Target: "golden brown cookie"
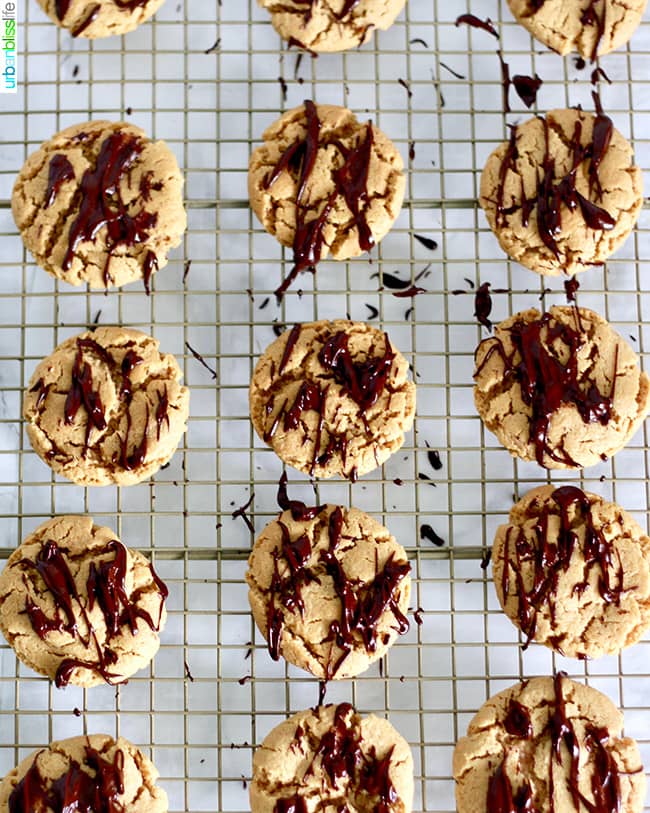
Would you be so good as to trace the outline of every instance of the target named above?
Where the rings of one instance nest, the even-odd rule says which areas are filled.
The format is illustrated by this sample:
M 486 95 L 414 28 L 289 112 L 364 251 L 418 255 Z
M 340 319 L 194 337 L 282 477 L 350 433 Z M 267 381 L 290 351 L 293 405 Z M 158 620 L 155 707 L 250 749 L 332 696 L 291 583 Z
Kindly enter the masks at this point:
M 280 297 L 299 273 L 315 267 L 319 261 L 330 255 L 337 260 L 344 260 L 367 252 L 386 235 L 400 212 L 405 188 L 402 158 L 392 142 L 370 122 L 360 123 L 349 109 L 331 105 L 318 105 L 306 100 L 304 105 L 287 112 L 264 132 L 262 145 L 252 153 L 249 164 L 248 184 L 251 207 L 266 230 L 282 244 L 293 249 L 293 269 L 275 293 Z
M 570 657 L 592 658 L 615 653 L 638 641 L 650 625 L 650 539 L 631 516 L 617 505 L 573 486 L 544 486 L 528 492 L 510 511 L 509 524 L 497 528 L 492 555 L 494 581 L 499 602 L 510 619 L 522 632 L 527 642 L 534 640 Z
M 183 374 L 173 355 L 160 353 L 158 341 L 137 330 L 118 327 L 101 327 L 66 340 L 38 365 L 30 380 L 23 402 L 23 416 L 27 423 L 27 432 L 33 448 L 53 470 L 80 485 L 130 485 L 147 479 L 172 457 L 185 430 L 189 408 L 189 390 L 179 384 Z
M 270 12 L 272 24 L 279 35 L 289 43 L 316 53 L 345 51 L 361 46 L 371 38 L 375 29 L 384 30 L 390 28 L 403 8 L 406 0 L 258 0 L 258 4 Z
M 386 528 L 366 514 L 354 508 L 325 505 L 293 511 L 284 511 L 278 519 L 268 524 L 257 539 L 250 557 L 246 578 L 249 585 L 249 600 L 257 626 L 267 640 L 272 657 L 277 661 L 281 655 L 289 662 L 309 671 L 321 680 L 350 678 L 366 670 L 370 664 L 384 655 L 399 635 L 409 630 L 407 614 L 410 594 L 410 568 L 406 553 Z
M 365 323 L 337 320 L 299 324 L 284 333 L 268 347 L 257 363 L 250 386 L 251 419 L 258 435 L 288 464 L 313 476 L 325 478 L 337 475 L 354 479 L 378 467 L 403 445 L 405 432 L 411 428 L 415 411 L 415 385 L 408 380 L 408 363 L 399 351 L 393 348 L 387 335 Z
M 0 782 L 0 813 L 62 811 L 101 811 L 105 813 L 167 813 L 168 801 L 165 791 L 156 784 L 158 773 L 151 761 L 133 744 L 121 737 L 116 740 L 107 735 L 96 734 L 71 738 L 55 742 L 29 755 Z
M 128 33 L 150 18 L 162 5 L 165 0 L 95 0 L 91 3 L 86 0 L 38 0 L 41 7 L 59 27 L 69 30 L 73 37 L 100 38 Z
M 495 813 L 502 811 L 565 813 L 640 813 L 643 809 L 646 782 L 638 747 L 633 739 L 622 737 L 623 716 L 607 697 L 594 689 L 575 682 L 560 673 L 555 678 L 545 677 L 531 679 L 515 685 L 489 699 L 469 724 L 468 735 L 459 740 L 454 751 L 453 771 L 456 782 L 457 813 Z
M 167 264 L 169 251 L 179 244 L 186 227 L 186 218 L 182 196 L 183 178 L 174 155 L 163 141 L 151 142 L 140 128 L 122 122 L 94 121 L 71 126 L 54 136 L 28 157 L 15 182 L 12 197 L 12 212 L 26 248 L 31 251 L 39 265 L 52 275 L 73 285 L 89 284 L 90 288 L 118 287 L 142 278 L 148 292 L 151 275 Z
M 360 717 L 350 704 L 320 706 L 294 715 L 273 729 L 256 750 L 253 759 L 253 779 L 250 786 L 251 813 L 331 813 L 345 810 L 362 812 L 393 813 L 411 813 L 413 797 L 413 760 L 408 744 L 389 722 L 375 716 Z
M 111 528 L 96 526 L 88 516 L 62 516 L 42 523 L 12 554 L 0 576 L 0 629 L 20 660 L 33 669 L 55 681 L 59 687 L 71 684 L 88 687 L 104 682 L 122 683 L 151 661 L 159 648 L 159 633 L 165 625 L 167 588 L 142 553 L 128 550 L 116 537 Z
M 518 313 L 497 325 L 494 336 L 480 342 L 475 354 L 474 393 L 476 408 L 485 425 L 513 455 L 549 468 L 581 468 L 598 464 L 625 446 L 644 420 L 649 410 L 649 378 L 639 368 L 639 359 L 628 343 L 598 314 L 587 309 L 562 306 L 543 314 L 534 309 Z
M 648 0 L 567 0 L 507 0 L 510 8 L 517 21 L 527 29 L 536 39 L 563 56 L 576 50 L 585 58 L 594 61 L 597 57 L 608 53 L 624 44 L 629 40 L 640 23 Z
M 611 119 L 600 112 L 596 115 L 577 109 L 552 110 L 544 117 L 535 117 L 512 127 L 509 141 L 502 143 L 488 158 L 481 177 L 480 200 L 490 226 L 504 251 L 512 258 L 528 268 L 544 275 L 574 274 L 596 264 L 603 264 L 627 238 L 637 221 L 643 202 L 642 171 L 633 164 L 632 146 L 613 126 Z

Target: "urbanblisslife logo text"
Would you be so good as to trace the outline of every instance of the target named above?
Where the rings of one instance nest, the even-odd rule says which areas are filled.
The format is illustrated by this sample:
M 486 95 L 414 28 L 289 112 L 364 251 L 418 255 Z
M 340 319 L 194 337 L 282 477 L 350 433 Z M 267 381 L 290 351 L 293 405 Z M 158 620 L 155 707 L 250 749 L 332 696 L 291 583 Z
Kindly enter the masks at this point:
M 17 0 L 0 0 L 0 92 L 13 93 L 17 91 Z

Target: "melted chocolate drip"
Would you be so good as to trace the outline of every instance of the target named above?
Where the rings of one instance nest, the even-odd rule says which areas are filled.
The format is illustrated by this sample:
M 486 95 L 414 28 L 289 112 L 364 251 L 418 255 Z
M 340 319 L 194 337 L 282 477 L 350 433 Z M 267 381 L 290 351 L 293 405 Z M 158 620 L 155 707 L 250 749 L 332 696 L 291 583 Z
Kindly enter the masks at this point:
M 383 356 L 371 357 L 363 362 L 354 361 L 348 348 L 349 335 L 340 330 L 328 339 L 319 352 L 318 358 L 322 365 L 333 373 L 334 378 L 341 386 L 344 392 L 352 398 L 364 412 L 374 405 L 386 387 L 395 355 L 387 335 L 385 334 L 385 351 Z
M 85 408 L 87 415 L 87 420 L 84 447 L 84 453 L 87 452 L 91 433 L 93 428 L 103 431 L 107 426 L 104 409 L 99 391 L 94 386 L 91 365 L 82 358 L 84 349 L 96 352 L 98 347 L 100 357 L 105 361 L 106 354 L 104 350 L 92 340 L 77 339 L 77 351 L 71 372 L 71 386 L 66 398 L 64 406 L 64 420 L 66 425 L 72 425 L 81 406 Z
M 603 198 L 597 171 L 609 145 L 613 126 L 609 118 L 596 116 L 591 144 L 585 146 L 581 145 L 582 122 L 577 119 L 571 141 L 572 169 L 561 178 L 556 178 L 555 158 L 551 154 L 549 143 L 550 130 L 547 118 L 540 118 L 544 125 L 545 154 L 541 167 L 542 172 L 535 197 L 525 198 L 522 179 L 521 202 L 516 202 L 513 197 L 512 205 L 507 206 L 505 200 L 505 185 L 509 171 L 517 172 L 516 162 L 518 158 L 517 141 L 517 126 L 512 127 L 510 140 L 501 164 L 496 199 L 496 218 L 499 225 L 506 226 L 510 215 L 521 208 L 523 226 L 528 225 L 531 212 L 537 207 L 537 229 L 542 241 L 558 260 L 562 259 L 556 239 L 562 228 L 562 204 L 572 211 L 578 207 L 587 226 L 595 230 L 611 230 L 615 224 L 614 218 L 605 210 L 583 196 L 576 188 L 577 170 L 583 162 L 589 160 L 589 179 L 590 191 L 595 186 L 598 199 Z
M 576 294 L 580 286 L 580 284 L 577 279 L 575 275 L 569 279 L 564 281 L 564 286 L 567 300 L 570 304 L 576 301 Z
M 322 737 L 307 773 L 314 773 L 316 760 L 320 760 L 320 770 L 327 778 L 331 787 L 338 790 L 341 782 L 348 780 L 351 786 L 349 790 L 353 795 L 363 797 L 363 802 L 356 808 L 372 810 L 376 813 L 388 813 L 395 808 L 398 796 L 389 774 L 393 751 L 392 747 L 384 758 L 378 759 L 373 746 L 367 754 L 362 750 L 360 733 L 352 717 L 353 709 L 350 704 L 344 703 L 337 706 L 332 727 Z
M 157 222 L 157 215 L 142 209 L 134 215 L 129 214 L 127 205 L 122 199 L 120 192 L 120 183 L 143 149 L 143 143 L 137 136 L 123 132 L 114 132 L 103 141 L 95 165 L 85 171 L 80 183 L 80 202 L 78 214 L 70 227 L 67 250 L 62 262 L 63 269 L 68 270 L 71 266 L 79 242 L 94 240 L 101 229 L 106 228 L 106 243 L 109 252 L 104 270 L 104 281 L 107 287 L 110 282 L 109 265 L 112 251 L 119 246 L 132 246 L 146 241 L 149 231 Z
M 490 292 L 490 282 L 485 282 L 480 285 L 475 294 L 475 309 L 474 314 L 479 323 L 491 331 L 492 327 L 492 323 L 489 317 L 492 310 L 492 300 Z
M 534 638 L 538 611 L 547 606 L 553 619 L 556 611 L 555 599 L 560 578 L 574 563 L 574 554 L 579 546 L 580 557 L 584 560 L 582 581 L 575 585 L 574 591 L 580 595 L 587 590 L 591 573 L 594 568 L 599 568 L 598 591 L 605 602 L 619 605 L 623 591 L 623 566 L 617 554 L 618 566 L 614 566 L 615 547 L 607 540 L 602 530 L 594 527 L 590 501 L 584 492 L 573 486 L 565 486 L 554 490 L 551 496 L 559 512 L 560 526 L 556 544 L 549 539 L 549 518 L 557 512 L 550 505 L 541 514 L 535 527 L 535 540 L 528 541 L 522 528 L 508 528 L 502 580 L 502 590 L 505 601 L 511 589 L 509 566 L 513 568 L 518 600 L 518 613 L 520 626 L 527 639 L 525 646 Z M 529 589 L 525 588 L 522 572 L 523 565 L 533 562 L 533 584 Z M 576 511 L 585 529 L 584 541 L 580 543 L 577 533 L 573 529 L 577 520 L 571 517 L 572 510 Z M 560 649 L 559 640 L 555 648 Z
M 55 9 L 58 19 L 62 21 L 67 13 L 68 12 L 71 0 L 55 0 Z
M 75 27 L 70 30 L 73 37 L 77 37 L 81 35 L 97 18 L 101 9 L 100 4 L 96 4 L 88 10 L 86 15 Z
M 434 239 L 415 233 L 414 232 L 413 236 L 418 242 L 426 248 L 432 251 L 436 250 L 438 247 L 438 243 Z
M 425 539 L 429 541 L 433 544 L 438 547 L 442 547 L 445 543 L 443 539 L 435 532 L 431 525 L 427 524 L 422 524 L 420 528 L 420 538 Z
M 455 24 L 457 28 L 462 23 L 474 28 L 486 31 L 497 39 L 499 39 L 499 35 L 490 19 L 483 20 L 472 14 L 462 14 L 456 19 Z
M 69 180 L 74 179 L 75 175 L 73 166 L 64 154 L 60 153 L 53 156 L 49 164 L 48 185 L 45 198 L 45 208 L 49 208 L 54 202 L 61 186 Z
M 369 164 L 374 138 L 372 125 L 368 123 L 364 140 L 355 147 L 348 149 L 339 142 L 332 143 L 343 155 L 343 165 L 332 172 L 334 189 L 317 217 L 307 220 L 312 210 L 305 200 L 307 186 L 314 168 L 320 145 L 320 122 L 315 104 L 309 100 L 305 100 L 306 133 L 305 138 L 294 143 L 285 151 L 265 181 L 265 188 L 269 188 L 284 171 L 298 173 L 298 185 L 296 199 L 296 225 L 293 245 L 294 265 L 289 274 L 274 293 L 279 302 L 286 291 L 301 272 L 308 270 L 313 271 L 320 260 L 325 240 L 324 230 L 328 222 L 328 218 L 338 196 L 343 195 L 357 228 L 360 247 L 367 252 L 376 244 L 365 215 L 365 209 L 361 210 L 360 203 L 367 204 L 367 183 Z
M 112 761 L 108 761 L 104 756 L 87 744 L 85 748 L 84 767 L 91 770 L 92 774 L 82 769 L 81 765 L 71 759 L 67 771 L 55 780 L 43 777 L 37 765 L 37 757 L 21 781 L 15 786 L 8 799 L 8 813 L 31 813 L 38 811 L 52 810 L 56 813 L 125 813 L 125 808 L 119 798 L 124 794 L 124 753 L 120 750 L 116 751 Z
M 513 75 L 512 82 L 516 92 L 527 108 L 531 108 L 536 102 L 538 92 L 544 82 L 537 74 L 533 77 L 526 75 Z
M 275 806 L 275 813 L 308 813 L 307 805 L 303 797 L 296 795 L 295 796 L 278 800 Z
M 125 435 L 121 438 L 120 449 L 120 461 L 123 468 L 127 471 L 132 471 L 140 467 L 145 461 L 148 448 L 149 405 L 147 403 L 143 434 L 140 443 L 134 446 L 130 454 L 128 451 L 128 440 L 132 423 L 132 418 L 130 408 L 126 413 L 127 423 Z
M 531 739 L 533 735 L 533 730 L 529 710 L 516 700 L 511 699 L 509 703 L 507 715 L 504 722 L 504 727 L 509 734 L 516 737 L 526 739 Z
M 150 283 L 152 274 L 158 270 L 158 259 L 155 253 L 148 249 L 143 264 L 143 281 L 146 294 L 149 296 L 151 292 L 150 289 Z
M 426 289 L 419 286 L 412 285 L 408 288 L 404 290 L 400 291 L 393 292 L 393 296 L 397 298 L 412 298 L 422 293 L 426 293 Z
M 170 428 L 169 401 L 168 396 L 167 385 L 165 384 L 162 391 L 157 391 L 158 404 L 156 405 L 155 417 L 157 428 L 157 440 L 160 440 L 163 423 L 166 424 L 168 432 Z
M 294 521 L 310 521 L 325 509 L 326 505 L 308 506 L 302 501 L 289 499 L 287 491 L 287 483 L 288 479 L 285 471 L 280 478 L 277 495 L 277 502 L 282 511 L 290 510 Z
M 409 287 L 411 281 L 407 280 L 403 280 L 396 276 L 387 272 L 381 272 L 380 274 L 376 274 L 372 276 L 378 276 L 380 280 L 380 284 L 391 290 L 403 290 Z
M 487 795 L 487 810 L 491 813 L 537 813 L 533 803 L 532 789 L 529 780 L 524 780 L 524 784 L 515 792 L 509 778 L 504 769 L 505 761 L 502 761 L 499 765 L 494 775 L 490 777 Z
M 475 373 L 476 378 L 495 352 L 501 357 L 504 367 L 503 378 L 515 380 L 520 386 L 522 400 L 531 409 L 530 428 L 530 440 L 534 444 L 537 462 L 543 467 L 545 456 L 571 467 L 580 467 L 564 450 L 554 448 L 548 441 L 548 433 L 552 417 L 564 405 L 574 405 L 585 424 L 597 422 L 605 426 L 609 421 L 613 406 L 619 353 L 615 354 L 612 389 L 609 395 L 603 395 L 594 383 L 583 384 L 578 369 L 578 351 L 584 344 L 584 335 L 579 320 L 579 312 L 575 311 L 576 329 L 556 320 L 548 312 L 533 322 L 517 321 L 508 329 L 514 351 L 508 356 L 501 341 L 495 337 L 484 340 L 479 347 L 489 341 L 490 346 Z M 555 352 L 558 344 L 564 345 L 568 353 L 567 361 L 563 363 Z
M 278 370 L 278 374 L 282 375 L 287 364 L 298 340 L 301 330 L 301 324 L 295 324 L 289 334 Z
M 129 595 L 126 588 L 127 553 L 125 547 L 115 539 L 96 552 L 97 558 L 114 551 L 114 558 L 103 561 L 98 564 L 91 563 L 86 588 L 88 599 L 87 609 L 80 597 L 66 558 L 54 541 L 47 540 L 34 560 L 22 559 L 21 564 L 38 572 L 54 601 L 56 615 L 49 619 L 28 595 L 25 608 L 35 633 L 43 640 L 50 631 L 64 631 L 82 642 L 85 647 L 95 646 L 98 661 L 94 663 L 75 659 L 62 660 L 56 675 L 56 686 L 66 686 L 74 670 L 81 666 L 96 672 L 107 682 L 112 683 L 117 676 L 109 672 L 108 665 L 115 662 L 115 656 L 108 646 L 100 647 L 89 616 L 97 602 L 103 616 L 109 642 L 127 623 L 133 635 L 137 635 L 137 619 L 141 617 L 151 629 L 159 630 L 164 603 L 168 595 L 168 589 L 150 565 L 151 575 L 160 595 L 161 601 L 158 622 L 154 621 L 148 612 L 138 607 L 139 591 Z M 74 609 L 75 601 L 87 630 L 84 637 L 79 631 Z M 65 617 L 65 623 L 61 617 L 61 611 Z

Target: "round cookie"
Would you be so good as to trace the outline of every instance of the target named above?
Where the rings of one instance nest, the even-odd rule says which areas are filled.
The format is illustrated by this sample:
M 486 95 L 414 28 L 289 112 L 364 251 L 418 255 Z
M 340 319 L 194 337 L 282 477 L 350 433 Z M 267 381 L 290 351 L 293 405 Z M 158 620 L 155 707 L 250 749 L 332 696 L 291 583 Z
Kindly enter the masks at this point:
M 605 261 L 622 245 L 633 229 L 643 204 L 643 182 L 641 169 L 633 164 L 632 146 L 613 126 L 611 119 L 600 112 L 596 115 L 577 109 L 552 110 L 544 117 L 535 117 L 512 127 L 509 141 L 502 143 L 488 158 L 481 177 L 480 200 L 490 226 L 503 250 L 512 258 L 526 267 L 543 275 L 573 274 Z
M 345 260 L 368 251 L 386 235 L 400 212 L 405 189 L 402 158 L 393 143 L 370 122 L 360 123 L 348 108 L 330 105 L 316 105 L 308 99 L 304 105 L 286 112 L 264 132 L 262 145 L 252 153 L 249 164 L 248 185 L 251 207 L 266 230 L 282 244 L 293 249 L 293 269 L 275 293 L 280 297 L 300 272 L 314 268 L 320 260 L 330 256 L 338 260 Z
M 613 654 L 638 641 L 650 625 L 650 540 L 633 518 L 617 505 L 573 486 L 543 486 L 527 493 L 510 511 L 509 524 L 497 527 L 492 554 L 494 580 L 498 599 L 504 611 L 529 642 L 535 640 L 569 657 L 592 658 Z
M 29 755 L 0 782 L 0 813 L 15 811 L 84 811 L 93 810 L 104 813 L 165 813 L 169 809 L 166 792 L 156 784 L 158 773 L 151 761 L 133 744 L 121 737 L 116 740 L 107 735 L 96 734 L 71 738 L 55 742 Z
M 337 811 L 380 811 L 384 813 L 411 813 L 413 797 L 413 760 L 408 744 L 389 722 L 375 716 L 360 717 L 349 703 L 318 707 L 297 713 L 273 729 L 256 750 L 253 759 L 253 777 L 250 786 L 251 813 L 333 813 Z
M 23 400 L 23 416 L 27 423 L 27 433 L 34 450 L 56 472 L 80 485 L 130 485 L 146 480 L 172 457 L 185 430 L 189 409 L 189 390 L 179 384 L 183 374 L 173 355 L 159 353 L 159 341 L 136 330 L 118 327 L 101 327 L 67 339 L 38 365 L 32 376 Z
M 279 518 L 268 524 L 257 539 L 249 559 L 248 581 L 250 605 L 258 628 L 268 642 L 270 654 L 277 661 L 281 654 L 287 661 L 310 672 L 321 680 L 350 678 L 366 670 L 370 664 L 384 655 L 399 635 L 409 630 L 407 614 L 410 594 L 410 568 L 405 551 L 384 526 L 358 509 L 327 505 L 299 511 L 285 510 Z
M 387 335 L 365 323 L 344 320 L 324 321 L 300 324 L 286 331 L 267 348 L 256 365 L 250 387 L 251 418 L 256 432 L 284 462 L 312 476 L 323 478 L 339 475 L 353 480 L 379 466 L 403 445 L 405 432 L 411 428 L 415 411 L 415 385 L 408 380 L 408 363 L 401 353 L 392 347 Z
M 649 410 L 649 378 L 639 368 L 637 354 L 599 314 L 584 308 L 557 306 L 542 315 L 535 308 L 518 313 L 497 325 L 494 336 L 481 341 L 475 353 L 474 396 L 477 410 L 485 425 L 513 455 L 548 468 L 582 468 L 597 464 L 625 446 L 644 420 Z
M 163 141 L 151 142 L 140 128 L 121 122 L 95 121 L 71 126 L 54 136 L 28 157 L 17 178 L 12 193 L 13 216 L 26 247 L 49 274 L 73 285 L 87 284 L 93 289 L 120 286 L 142 279 L 148 292 L 151 275 L 167 264 L 169 251 L 180 243 L 187 224 L 182 195 L 183 179 L 175 157 Z
M 82 37 L 92 39 L 124 34 L 134 30 L 157 12 L 165 0 L 96 0 L 90 4 L 85 0 L 38 0 L 40 6 L 59 27 L 69 30 L 73 37 Z
M 583 58 L 595 61 L 597 57 L 608 53 L 624 44 L 629 40 L 640 23 L 648 0 L 568 0 L 507 0 L 510 8 L 517 21 L 527 29 L 536 39 L 561 55 L 577 51 Z
M 559 673 L 556 677 L 535 678 L 513 686 L 489 699 L 470 722 L 467 736 L 457 741 L 453 761 L 453 772 L 456 783 L 457 813 L 494 813 L 498 811 L 530 811 L 562 813 L 586 813 L 590 811 L 619 811 L 623 813 L 640 813 L 643 809 L 646 782 L 636 741 L 621 736 L 623 716 L 606 696 Z
M 103 682 L 122 683 L 151 661 L 159 648 L 159 634 L 166 621 L 165 601 L 168 591 L 146 558 L 138 551 L 129 551 L 116 537 L 111 528 L 96 526 L 88 516 L 61 516 L 43 523 L 11 554 L 0 576 L 0 629 L 19 659 L 34 670 L 49 677 L 60 687 L 69 684 L 90 687 Z
M 258 0 L 258 4 L 270 12 L 273 26 L 280 36 L 291 44 L 316 53 L 345 51 L 361 46 L 371 38 L 375 29 L 386 30 L 390 28 L 405 5 L 405 0 L 287 0 Z

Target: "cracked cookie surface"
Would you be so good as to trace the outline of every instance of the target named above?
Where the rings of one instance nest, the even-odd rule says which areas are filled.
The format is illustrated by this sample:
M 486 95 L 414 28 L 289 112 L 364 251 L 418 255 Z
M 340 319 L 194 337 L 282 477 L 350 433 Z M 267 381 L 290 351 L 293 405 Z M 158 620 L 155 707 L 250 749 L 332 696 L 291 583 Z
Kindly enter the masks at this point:
M 400 633 L 408 631 L 407 613 L 410 593 L 410 569 L 405 551 L 381 524 L 357 509 L 326 505 L 312 518 L 293 517 L 291 510 L 284 511 L 278 519 L 268 524 L 257 539 L 250 557 L 246 578 L 249 585 L 249 601 L 258 628 L 267 640 L 272 657 L 277 661 L 281 655 L 289 662 L 309 671 L 321 680 L 350 678 L 366 670 L 370 664 L 384 655 Z
M 113 683 L 123 682 L 150 662 L 159 648 L 159 634 L 166 621 L 165 601 L 167 590 L 143 554 L 124 547 L 110 528 L 98 526 L 88 516 L 61 516 L 43 523 L 13 552 L 0 576 L 0 629 L 20 660 L 31 668 L 55 681 L 59 687 L 70 684 L 88 687 L 104 682 Z
M 488 700 L 468 725 L 468 735 L 459 740 L 454 751 L 453 765 L 458 813 L 493 813 L 498 810 L 538 811 L 544 813 L 591 813 L 617 810 L 621 813 L 639 813 L 644 809 L 645 777 L 637 744 L 630 738 L 622 737 L 623 716 L 607 697 L 594 689 L 575 682 L 560 673 L 555 677 L 534 678 L 506 689 Z
M 95 0 L 91 3 L 86 0 L 38 0 L 40 6 L 59 27 L 69 30 L 73 37 L 100 38 L 128 33 L 150 18 L 163 4 L 165 0 Z
M 527 29 L 535 38 L 561 55 L 565 55 L 575 51 L 585 58 L 593 60 L 621 46 L 629 40 L 640 23 L 648 0 L 550 0 L 507 0 L 510 8 L 517 21 Z
M 387 234 L 401 210 L 405 187 L 402 158 L 393 143 L 371 123 L 360 123 L 348 108 L 330 105 L 318 105 L 306 100 L 304 105 L 287 112 L 264 132 L 262 145 L 254 150 L 249 161 L 248 186 L 251 207 L 266 230 L 283 245 L 294 248 L 294 273 L 312 268 L 329 255 L 338 260 L 355 257 L 369 250 Z
M 159 352 L 159 341 L 137 330 L 117 327 L 101 327 L 67 339 L 38 365 L 30 380 L 23 402 L 23 416 L 27 423 L 27 432 L 34 451 L 56 472 L 80 485 L 94 486 L 111 484 L 130 485 L 146 480 L 172 457 L 185 430 L 189 409 L 189 390 L 180 384 L 182 373 L 175 357 Z
M 527 493 L 510 511 L 509 524 L 497 527 L 492 557 L 495 588 L 502 608 L 527 641 L 534 640 L 570 657 L 591 658 L 614 654 L 638 641 L 650 625 L 650 540 L 633 518 L 617 505 L 572 486 L 543 486 Z
M 408 743 L 386 720 L 373 716 L 361 717 L 349 704 L 320 706 L 294 715 L 273 729 L 256 750 L 253 759 L 253 777 L 250 787 L 251 813 L 292 813 L 335 813 L 342 810 L 358 813 L 381 811 L 385 813 L 411 813 L 413 797 L 413 760 Z
M 100 813 L 166 813 L 168 806 L 167 794 L 156 784 L 158 772 L 152 762 L 133 744 L 121 737 L 116 740 L 104 733 L 70 738 L 52 743 L 28 756 L 0 782 L 0 813 L 8 813 L 15 810 L 27 811 L 44 810 L 95 810 Z
M 257 433 L 285 463 L 314 476 L 324 478 L 337 475 L 354 479 L 378 467 L 403 445 L 404 435 L 412 426 L 415 410 L 415 385 L 408 380 L 408 363 L 399 351 L 393 348 L 387 335 L 365 323 L 343 320 L 323 321 L 295 325 L 270 344 L 257 363 L 250 386 L 250 408 L 253 425 Z
M 337 52 L 359 47 L 370 39 L 375 29 L 386 30 L 392 25 L 404 6 L 406 0 L 258 0 L 258 4 L 270 12 L 272 24 L 279 35 L 289 42 L 314 52 Z
M 148 291 L 152 275 L 167 264 L 169 250 L 179 245 L 187 224 L 182 195 L 183 178 L 174 155 L 163 141 L 151 142 L 140 128 L 121 122 L 93 121 L 72 126 L 55 135 L 28 157 L 17 178 L 12 192 L 12 212 L 24 243 L 41 267 L 53 276 L 74 285 L 86 283 L 93 289 L 124 285 L 142 279 Z
M 581 468 L 597 464 L 625 446 L 644 420 L 649 410 L 649 378 L 639 368 L 639 359 L 628 343 L 598 314 L 585 308 L 557 306 L 542 315 L 535 308 L 521 312 L 496 325 L 494 336 L 481 341 L 475 353 L 474 394 L 476 408 L 485 425 L 513 455 L 549 468 Z
M 632 163 L 633 151 L 631 145 L 613 126 L 611 120 L 601 112 L 595 115 L 576 109 L 552 110 L 544 117 L 535 117 L 512 127 L 510 140 L 501 144 L 488 158 L 481 177 L 480 202 L 490 226 L 503 250 L 512 258 L 526 267 L 543 275 L 573 274 L 605 261 L 628 237 L 638 218 L 643 202 L 642 171 Z

